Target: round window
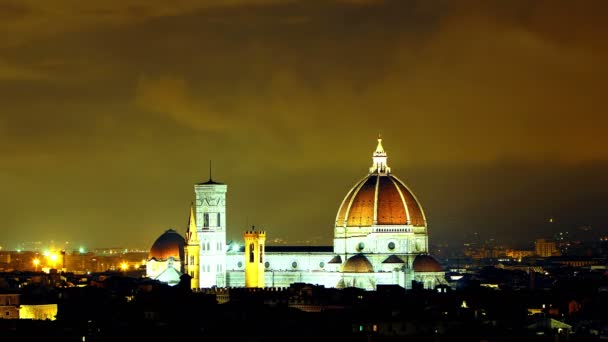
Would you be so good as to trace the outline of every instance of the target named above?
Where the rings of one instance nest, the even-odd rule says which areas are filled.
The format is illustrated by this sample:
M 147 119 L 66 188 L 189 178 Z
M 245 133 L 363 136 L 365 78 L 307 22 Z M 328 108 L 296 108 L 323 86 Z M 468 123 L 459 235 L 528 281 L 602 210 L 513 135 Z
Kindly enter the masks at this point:
M 320 262 L 319 266 L 320 268 L 324 268 L 325 264 L 324 262 Z
M 395 248 L 395 243 L 393 242 L 389 242 L 388 245 L 388 249 L 390 250 L 394 250 Z
M 295 262 L 292 262 L 292 268 L 297 268 L 298 265 L 297 262 L 293 261 Z
M 265 265 L 265 268 L 269 268 L 270 265 L 268 261 L 266 261 L 264 265 Z
M 358 243 L 357 248 L 358 251 L 362 251 L 365 247 L 365 244 L 363 242 L 359 242 L 361 243 Z
M 241 268 L 242 267 L 242 263 L 240 260 L 237 264 L 238 268 Z

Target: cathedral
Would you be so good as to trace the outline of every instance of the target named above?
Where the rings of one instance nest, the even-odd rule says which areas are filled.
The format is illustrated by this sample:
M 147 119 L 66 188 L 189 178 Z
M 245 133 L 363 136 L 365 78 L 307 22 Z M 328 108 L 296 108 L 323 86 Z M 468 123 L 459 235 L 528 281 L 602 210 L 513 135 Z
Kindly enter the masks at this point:
M 377 285 L 390 284 L 411 288 L 414 281 L 429 289 L 446 282 L 441 265 L 428 252 L 427 220 L 421 205 L 412 191 L 392 173 L 387 163 L 387 155 L 379 137 L 376 149 L 372 155 L 372 165 L 366 175 L 349 190 L 338 208 L 334 228 L 333 246 L 265 246 L 266 232 L 253 229 L 243 233 L 243 245 L 232 243 L 227 245 L 226 236 L 227 219 L 226 202 L 227 185 L 212 180 L 194 185 L 195 201 L 191 208 L 188 226 L 184 236 L 173 230 L 168 230 L 157 239 L 151 248 L 147 262 L 147 276 L 173 285 L 178 283 L 182 274 L 187 273 L 191 278 L 192 289 L 219 287 L 286 287 L 295 282 L 313 284 L 339 288 L 352 287 L 374 290 Z

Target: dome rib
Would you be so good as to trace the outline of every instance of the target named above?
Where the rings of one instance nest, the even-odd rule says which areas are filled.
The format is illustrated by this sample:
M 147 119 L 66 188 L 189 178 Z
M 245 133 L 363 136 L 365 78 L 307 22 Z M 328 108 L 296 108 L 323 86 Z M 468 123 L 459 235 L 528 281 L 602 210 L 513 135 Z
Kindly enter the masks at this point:
M 408 204 L 408 199 L 412 204 L 411 208 L 414 209 L 411 216 L 409 223 L 414 226 L 426 226 L 427 223 L 425 214 L 423 209 L 414 193 L 409 189 L 405 183 L 398 178 L 394 176 L 392 177 L 403 187 L 405 191 L 403 191 L 404 197 L 408 197 L 407 198 L 404 203 Z M 410 205 L 405 207 L 410 208 Z
M 404 225 L 408 222 L 406 216 L 402 198 L 398 191 L 397 186 L 386 176 L 379 179 L 379 191 L 382 195 L 378 197 L 378 216 L 377 225 Z
M 374 177 L 368 177 L 359 187 L 357 191 L 351 199 L 351 204 L 347 214 L 347 226 L 371 226 L 373 223 L 373 210 L 374 206 L 373 199 L 374 193 L 370 192 L 373 186 L 375 191 Z
M 346 196 L 343 200 L 337 215 L 336 220 L 336 226 L 345 226 L 346 224 L 348 211 L 352 203 L 352 199 L 358 191 L 358 186 L 368 178 L 364 177 L 355 183 L 355 184 L 349 191 Z M 347 201 L 349 203 L 346 207 L 344 206 Z
M 376 225 L 378 221 L 378 198 L 380 179 L 380 175 L 378 174 L 376 178 L 376 182 L 375 189 L 374 199 L 373 224 Z
M 404 207 L 406 219 L 405 224 L 410 224 L 411 222 L 410 218 L 409 209 L 404 197 L 403 193 L 394 179 L 391 178 L 391 181 L 394 185 L 398 192 L 402 202 L 403 207 Z

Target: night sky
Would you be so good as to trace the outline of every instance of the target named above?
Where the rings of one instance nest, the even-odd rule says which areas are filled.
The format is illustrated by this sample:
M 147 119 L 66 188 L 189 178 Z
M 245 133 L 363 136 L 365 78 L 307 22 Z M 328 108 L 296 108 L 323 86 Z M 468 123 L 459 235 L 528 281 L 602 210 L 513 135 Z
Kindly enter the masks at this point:
M 269 239 L 295 244 L 331 244 L 336 210 L 349 188 L 368 171 L 377 136 L 381 132 L 393 173 L 403 180 L 418 197 L 427 215 L 431 243 L 463 240 L 473 232 L 507 242 L 528 242 L 556 231 L 588 226 L 599 232 L 608 231 L 608 62 L 608 2 L 603 0 L 442 1 L 338 0 L 317 1 L 229 0 L 202 1 L 120 0 L 97 1 L 0 0 L 0 246 L 10 250 L 23 241 L 70 241 L 70 245 L 148 247 L 168 227 L 185 232 L 194 183 L 208 180 L 209 159 L 213 161 L 213 179 L 228 184 L 228 239 L 240 239 L 248 224 L 267 230 Z

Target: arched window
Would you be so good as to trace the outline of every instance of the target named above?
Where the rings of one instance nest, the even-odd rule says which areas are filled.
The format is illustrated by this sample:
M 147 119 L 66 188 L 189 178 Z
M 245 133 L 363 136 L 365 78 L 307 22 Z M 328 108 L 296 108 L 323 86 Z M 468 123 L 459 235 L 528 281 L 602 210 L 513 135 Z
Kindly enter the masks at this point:
M 254 245 L 252 242 L 249 247 L 249 262 L 252 263 L 254 262 L 254 256 L 255 250 Z

